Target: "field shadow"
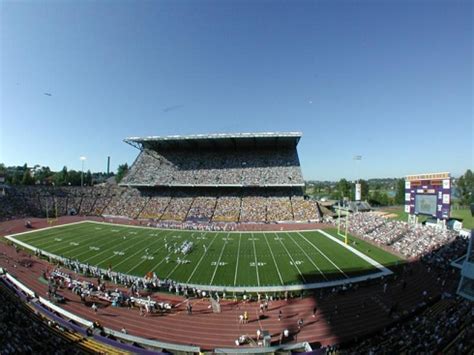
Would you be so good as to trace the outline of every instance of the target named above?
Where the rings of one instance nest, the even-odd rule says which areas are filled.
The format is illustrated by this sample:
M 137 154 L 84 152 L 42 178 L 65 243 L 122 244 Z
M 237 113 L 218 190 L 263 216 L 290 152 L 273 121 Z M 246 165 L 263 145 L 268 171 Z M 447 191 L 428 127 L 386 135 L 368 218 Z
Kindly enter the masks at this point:
M 385 265 L 393 274 L 365 281 L 337 286 L 290 293 L 287 304 L 276 308 L 284 311 L 280 323 L 281 332 L 286 329 L 290 332 L 290 337 L 283 337 L 282 343 L 308 341 L 317 348 L 323 345 L 338 344 L 338 350 L 350 349 L 365 340 L 380 334 L 389 327 L 396 327 L 414 318 L 427 308 L 439 301 L 443 293 L 455 294 L 460 275 L 460 271 L 449 266 L 450 260 L 454 260 L 462 249 L 457 247 L 459 241 L 454 241 L 444 246 L 429 252 L 415 260 L 406 260 L 402 262 L 393 262 Z M 311 273 L 303 273 L 300 278 L 301 283 L 310 280 L 320 280 L 321 275 L 316 272 Z M 348 276 L 367 274 L 366 270 L 354 269 L 345 270 Z M 276 333 L 273 342 L 276 345 L 280 343 L 280 333 Z M 300 302 L 292 302 L 292 298 L 302 298 Z M 297 323 L 301 318 L 303 323 L 300 328 Z M 337 274 L 328 275 L 340 280 Z M 396 349 L 387 349 L 387 351 L 396 351 Z

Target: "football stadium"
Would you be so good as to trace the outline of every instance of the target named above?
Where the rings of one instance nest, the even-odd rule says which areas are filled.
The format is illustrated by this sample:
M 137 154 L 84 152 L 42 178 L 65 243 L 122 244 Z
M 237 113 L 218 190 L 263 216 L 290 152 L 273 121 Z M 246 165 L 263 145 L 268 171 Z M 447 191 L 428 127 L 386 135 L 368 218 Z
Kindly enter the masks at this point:
M 436 202 L 431 209 L 426 197 L 450 193 L 449 173 L 406 177 L 406 211 L 416 219 L 408 222 L 390 219 L 378 212 L 359 212 L 339 204 L 337 213 L 304 195 L 304 182 L 297 149 L 302 134 L 298 132 L 252 133 L 128 138 L 124 141 L 138 150 L 137 157 L 120 184 L 107 183 L 95 186 L 8 186 L 1 200 L 3 222 L 0 229 L 4 237 L 1 262 L 4 297 L 19 297 L 28 303 L 24 310 L 56 324 L 60 340 L 83 352 L 140 353 L 171 352 L 176 353 L 221 352 L 268 353 L 315 352 L 363 353 L 392 342 L 407 341 L 399 349 L 408 351 L 415 344 L 405 337 L 414 329 L 425 327 L 419 320 L 429 321 L 434 327 L 445 318 L 456 322 L 442 330 L 446 340 L 440 342 L 436 328 L 417 349 L 437 348 L 456 354 L 460 343 L 468 353 L 472 348 L 472 279 L 461 258 L 466 258 L 469 236 L 447 228 L 442 217 L 449 213 L 449 200 L 439 210 L 438 225 L 430 226 L 417 223 L 416 216 L 424 213 L 436 215 Z M 457 293 L 465 297 L 452 298 Z
M 229 354 L 304 355 L 474 355 L 474 165 L 472 105 L 473 2 L 464 0 L 406 1 L 257 0 L 11 1 L 0 2 L 0 355 L 153 354 L 198 355 Z

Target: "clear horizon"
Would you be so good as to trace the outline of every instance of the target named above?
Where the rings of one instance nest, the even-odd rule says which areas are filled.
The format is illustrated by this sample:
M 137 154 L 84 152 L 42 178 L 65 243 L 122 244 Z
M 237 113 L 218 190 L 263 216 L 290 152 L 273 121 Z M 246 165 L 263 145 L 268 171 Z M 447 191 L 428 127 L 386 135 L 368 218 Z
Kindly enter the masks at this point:
M 64 166 L 76 170 L 81 170 L 80 156 L 86 156 L 85 170 L 106 171 L 107 156 L 111 156 L 113 171 L 122 163 L 132 164 L 139 151 L 122 142 L 128 136 L 157 136 L 218 133 L 300 131 L 304 134 L 297 149 L 305 180 L 336 181 L 340 179 L 399 177 L 412 174 L 448 171 L 455 177 L 474 167 L 472 84 L 473 74 L 472 1 L 402 1 L 398 2 L 348 1 L 223 1 L 205 1 L 23 2 L 3 1 L 0 6 L 0 161 L 6 165 L 38 164 L 58 171 Z M 361 155 L 363 160 L 353 160 L 355 155 Z

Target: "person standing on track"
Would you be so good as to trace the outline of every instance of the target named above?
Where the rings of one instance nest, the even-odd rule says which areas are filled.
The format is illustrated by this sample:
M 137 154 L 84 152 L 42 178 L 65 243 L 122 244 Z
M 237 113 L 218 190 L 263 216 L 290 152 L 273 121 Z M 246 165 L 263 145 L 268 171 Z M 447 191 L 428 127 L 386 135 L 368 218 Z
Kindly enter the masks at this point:
M 299 330 L 301 330 L 303 326 L 304 320 L 303 322 L 303 318 L 300 318 L 297 323 L 298 329 Z

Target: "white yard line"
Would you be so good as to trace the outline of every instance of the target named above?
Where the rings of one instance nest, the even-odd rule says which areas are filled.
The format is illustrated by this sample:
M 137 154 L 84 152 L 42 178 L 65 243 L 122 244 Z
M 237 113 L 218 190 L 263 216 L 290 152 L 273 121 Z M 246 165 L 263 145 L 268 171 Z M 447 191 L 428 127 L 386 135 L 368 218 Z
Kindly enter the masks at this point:
M 227 240 L 229 236 L 229 234 L 227 234 L 226 239 L 224 242 L 223 247 L 222 247 L 220 255 L 213 273 L 211 280 L 209 284 L 212 285 L 213 283 L 213 281 L 217 271 L 220 264 L 221 259 L 224 251 L 227 244 Z
M 190 288 L 195 288 L 208 291 L 229 292 L 274 292 L 293 291 L 306 290 L 331 287 L 351 284 L 368 280 L 375 279 L 392 274 L 392 271 L 382 266 L 383 271 L 360 276 L 353 277 L 346 279 L 340 279 L 332 281 L 300 284 L 296 285 L 264 286 L 257 287 L 247 286 L 243 287 L 239 286 L 216 286 L 187 283 L 179 283 L 183 286 L 186 286 Z M 39 249 L 14 238 L 13 236 L 7 236 L 6 238 L 21 246 L 34 251 L 39 250 Z M 47 252 L 43 252 L 43 254 L 57 260 L 64 260 L 60 256 Z M 107 269 L 98 268 L 103 272 L 107 272 Z
M 259 287 L 260 285 L 259 273 L 258 268 L 258 263 L 256 251 L 255 240 L 253 233 L 251 235 L 254 249 L 255 263 L 256 272 L 257 278 L 257 283 Z
M 166 277 L 167 278 L 169 278 L 179 266 L 180 264 L 176 263 L 178 264 L 170 271 Z M 166 260 L 166 256 L 161 262 L 152 269 L 152 273 L 160 264 L 161 266 L 162 262 Z M 201 242 L 201 240 L 198 240 L 195 245 L 197 247 Z M 191 238 L 194 238 L 194 233 L 192 233 Z M 205 235 L 200 234 L 205 237 L 206 233 L 203 234 Z M 169 253 L 168 256 L 171 256 L 171 253 Z
M 134 270 L 135 269 L 139 266 L 143 264 L 145 262 L 150 260 L 144 258 L 142 261 L 136 264 L 131 269 L 126 272 L 127 274 Z M 163 246 L 156 250 L 156 252 L 158 252 L 164 248 L 164 244 Z M 150 246 L 156 244 L 156 242 L 155 242 L 150 245 Z
M 41 245 L 36 245 L 34 246 L 40 250 L 44 250 L 56 255 L 64 250 L 71 248 L 70 242 L 78 241 L 80 245 L 78 250 L 85 250 L 85 252 L 81 252 L 78 254 L 67 257 L 71 259 L 90 251 L 86 246 L 90 246 L 90 241 L 96 238 L 101 234 L 107 233 L 107 230 L 103 231 L 99 233 L 93 233 L 90 231 L 84 231 L 85 234 L 89 234 L 92 233 L 92 235 L 78 239 L 78 236 L 74 236 L 72 239 L 70 236 L 66 236 L 62 237 L 66 240 L 59 242 L 49 239 L 53 237 L 70 232 L 67 230 L 65 231 L 54 231 L 52 235 L 48 235 L 48 241 L 45 243 L 41 243 Z M 101 245 L 108 245 L 110 242 L 106 242 Z M 53 248 L 49 249 L 52 244 Z M 72 230 L 76 231 L 76 227 Z M 31 243 L 28 241 L 24 243 Z M 64 227 L 68 225 L 63 225 Z
M 46 236 L 41 232 L 45 232 L 47 231 L 51 228 L 51 229 L 55 228 L 62 227 L 69 231 L 72 230 L 76 230 L 81 228 L 81 227 L 85 228 L 79 224 L 74 225 L 69 228 L 69 224 L 64 224 L 60 226 L 50 227 L 49 227 L 26 232 L 25 234 L 34 234 L 29 236 L 28 235 L 24 238 L 28 240 L 28 242 L 29 242 L 44 238 Z M 46 235 L 48 236 L 53 235 L 57 235 L 63 233 L 63 231 L 61 230 L 52 230 Z M 14 237 L 17 234 L 13 234 Z
M 77 222 L 74 222 L 66 224 L 59 225 L 48 227 L 43 228 L 36 230 L 34 230 L 23 232 L 12 234 L 5 237 L 16 237 L 22 235 L 35 233 L 46 230 L 58 228 L 70 226 L 80 224 L 87 223 L 90 221 L 81 221 Z
M 170 271 L 166 277 L 167 280 L 179 266 L 180 264 L 176 262 L 176 264 L 174 268 Z
M 324 273 L 318 266 L 311 258 L 301 246 L 287 233 L 285 233 L 289 236 L 287 237 L 292 240 L 299 248 L 307 258 L 310 262 L 318 271 L 324 278 L 327 282 L 328 280 Z
M 47 239 L 49 239 L 44 241 L 45 244 L 49 244 L 51 242 L 50 237 L 52 237 L 60 235 L 68 231 L 75 230 L 79 229 L 82 226 L 75 226 L 75 227 L 67 229 L 66 231 L 58 230 L 52 231 L 45 236 L 46 235 L 40 233 L 50 228 L 48 228 L 27 232 L 30 233 L 37 233 L 37 235 L 33 235 L 26 238 L 28 240 L 24 240 L 25 243 L 34 243 L 35 241 L 43 239 L 43 238 Z M 65 228 L 69 226 L 70 225 L 62 225 L 60 226 Z M 43 244 L 44 243 L 38 243 L 42 248 Z M 15 236 L 17 235 L 12 235 Z
M 313 232 L 318 231 L 335 242 L 356 254 L 360 257 L 380 270 L 380 272 L 344 279 L 306 284 L 256 287 L 235 287 L 237 280 L 238 263 L 240 256 L 240 243 L 242 234 L 263 234 L 269 232 L 249 232 L 233 231 L 225 232 L 233 234 L 239 233 L 239 243 L 234 282 L 234 287 L 230 286 L 219 286 L 203 285 L 187 283 L 181 285 L 191 287 L 196 287 L 205 290 L 213 291 L 244 292 L 270 292 L 291 291 L 320 288 L 325 287 L 330 287 L 363 281 L 373 279 L 392 274 L 390 270 L 371 258 L 344 243 L 336 238 L 321 230 L 316 229 L 304 231 L 307 232 Z M 147 229 L 160 232 L 164 231 L 190 233 L 187 231 L 150 227 L 124 225 L 113 223 L 85 220 L 66 224 L 43 228 L 39 230 L 28 231 L 14 234 L 4 237 L 7 239 L 30 250 L 36 251 L 41 249 L 28 244 L 17 239 L 14 237 L 26 234 L 30 234 L 51 229 L 65 227 L 71 225 L 87 223 L 98 225 L 110 225 L 118 228 L 129 229 L 127 228 Z M 60 256 L 43 251 L 43 254 L 58 260 L 63 260 Z M 200 259 L 198 265 L 193 271 L 194 274 L 205 255 L 204 253 Z M 280 241 L 291 259 L 292 258 L 284 244 Z M 211 244 L 215 241 L 216 235 Z M 105 272 L 105 269 L 100 269 Z M 301 231 L 294 231 L 299 233 Z
M 48 240 L 41 243 L 37 243 L 34 241 L 25 241 L 26 243 L 30 243 L 35 244 L 36 247 L 42 249 L 55 249 L 50 252 L 55 252 L 65 248 L 65 243 L 72 242 L 80 242 L 80 245 L 96 237 L 94 236 L 88 236 L 78 240 L 78 236 L 66 235 L 65 237 L 64 233 L 52 234 L 47 236 Z M 55 241 L 56 237 L 62 239 L 61 241 Z
M 280 281 L 283 286 L 284 283 L 282 277 L 277 264 L 273 253 L 269 243 L 267 239 L 267 237 L 265 233 L 264 232 L 264 237 L 271 254 L 272 258 L 278 274 Z M 277 235 L 279 234 L 274 234 Z
M 306 281 L 303 274 L 301 272 L 291 255 L 281 239 L 279 239 L 280 242 L 283 247 L 287 253 L 292 262 L 294 267 L 298 270 L 299 273 L 302 278 L 303 282 L 306 283 Z
M 315 245 L 311 242 L 303 235 L 299 232 L 297 233 L 310 244 L 325 258 L 347 278 L 349 278 L 349 276 L 348 275 L 344 273 L 344 271 L 339 268 L 334 262 Z
M 162 260 L 151 269 L 151 272 L 154 272 L 166 259 L 166 257 L 169 257 L 173 255 L 170 253 L 168 253 L 167 256 L 163 257 Z
M 346 244 L 333 236 L 322 230 L 318 230 L 318 233 L 319 232 L 328 238 L 342 246 L 358 256 L 378 269 L 384 272 L 384 273 L 391 274 L 392 272 L 387 268 L 375 260 L 366 255 L 352 247 L 352 246 Z
M 70 249 L 71 247 L 70 243 L 74 242 L 78 242 L 80 246 L 79 246 L 77 251 L 81 251 L 80 253 L 75 255 L 70 256 L 69 258 L 75 258 L 80 255 L 87 254 L 91 250 L 84 248 L 92 245 L 89 242 L 97 238 L 101 238 L 100 234 L 104 236 L 108 233 L 101 232 L 90 236 L 81 238 L 82 239 L 76 239 L 81 236 L 75 236 L 73 240 L 69 239 L 68 241 L 62 241 L 58 243 L 57 248 L 52 248 L 49 252 L 56 254 L 61 251 L 66 249 Z M 100 245 L 107 245 L 111 243 L 111 241 L 105 241 Z M 45 249 L 49 249 L 42 246 L 38 248 Z M 82 252 L 83 248 L 85 252 Z
M 84 222 L 86 222 L 98 224 L 105 224 L 122 227 L 131 228 L 147 229 L 158 230 L 181 231 L 190 232 L 193 230 L 188 230 L 184 229 L 180 230 L 175 229 L 163 228 L 143 226 L 127 225 L 115 223 L 108 222 L 104 222 L 88 220 Z M 253 232 L 247 231 L 222 231 L 216 233 L 227 233 L 234 234 L 232 233 L 253 234 L 260 234 L 272 232 L 279 232 L 277 231 L 251 231 Z M 307 232 L 314 232 L 320 230 L 318 229 L 310 229 L 306 230 L 303 231 Z M 295 232 L 302 231 L 300 230 L 288 230 L 284 232 L 291 232 L 289 233 Z M 82 221 L 80 222 L 73 222 L 76 223 L 82 223 Z M 327 225 L 329 226 L 327 227 L 333 227 L 331 226 Z
M 218 235 L 218 233 L 217 232 L 214 238 L 209 245 L 206 250 L 203 254 L 198 262 L 198 263 L 194 269 L 186 282 L 188 283 L 191 279 L 194 274 L 202 261 L 204 257 L 210 249 L 211 246 L 217 237 Z
M 234 286 L 236 285 L 238 270 L 239 259 L 240 255 L 240 251 L 241 237 L 242 237 L 240 233 L 239 236 L 239 241 L 238 245 L 237 258 L 235 271 L 234 280 Z
M 141 239 L 145 236 L 143 235 L 132 235 L 134 236 L 129 236 L 128 235 L 126 239 L 121 238 L 121 240 L 118 244 L 117 241 L 112 239 L 104 244 L 105 246 L 112 245 L 111 247 L 108 247 L 100 252 L 89 257 L 83 260 L 83 262 L 85 262 L 105 253 L 110 252 L 110 251 L 119 247 L 124 243 L 128 244 L 131 240 L 128 238 L 135 239 Z M 122 251 L 126 251 L 136 246 L 137 244 L 132 243 L 129 247 Z M 84 251 L 86 252 L 81 252 L 81 253 L 74 256 L 73 258 L 77 258 L 81 255 L 88 253 L 90 251 Z M 108 260 L 116 255 L 113 255 L 101 261 L 102 262 Z M 137 243 L 140 244 L 146 241 L 146 239 L 142 240 Z M 116 238 L 120 238 L 118 235 L 117 237 L 113 237 Z
M 115 268 L 120 265 L 122 264 L 131 258 L 135 256 L 141 252 L 142 252 L 146 249 L 151 247 L 153 245 L 159 242 L 163 242 L 165 241 L 160 238 L 156 238 L 157 240 L 149 245 L 145 248 L 143 248 L 139 250 L 135 253 L 126 258 L 119 263 L 114 266 Z M 150 240 L 146 240 L 147 243 Z M 133 247 L 137 245 L 132 246 Z M 141 242 L 140 244 L 142 244 Z
M 166 257 L 163 257 L 165 258 L 161 258 L 163 259 L 151 269 L 151 272 L 154 272 L 158 267 L 159 266 L 166 260 Z M 168 256 L 172 255 L 170 254 L 166 255 Z

